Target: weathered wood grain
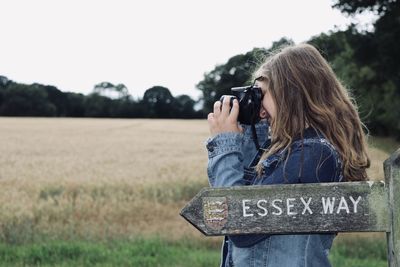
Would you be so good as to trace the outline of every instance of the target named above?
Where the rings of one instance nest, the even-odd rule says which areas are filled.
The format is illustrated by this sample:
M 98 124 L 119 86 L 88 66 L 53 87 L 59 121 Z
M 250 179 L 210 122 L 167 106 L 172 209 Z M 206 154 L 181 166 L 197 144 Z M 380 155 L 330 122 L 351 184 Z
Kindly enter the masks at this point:
M 400 267 L 400 148 L 396 152 L 391 155 L 384 163 L 385 182 L 386 182 L 388 188 L 389 208 L 389 232 L 387 233 L 388 255 L 388 259 L 389 267 Z
M 284 185 L 252 186 L 221 188 L 204 188 L 182 209 L 181 215 L 202 232 L 206 235 L 224 235 L 262 233 L 271 233 L 340 232 L 389 231 L 388 196 L 387 190 L 383 182 L 351 182 L 347 183 L 297 184 Z

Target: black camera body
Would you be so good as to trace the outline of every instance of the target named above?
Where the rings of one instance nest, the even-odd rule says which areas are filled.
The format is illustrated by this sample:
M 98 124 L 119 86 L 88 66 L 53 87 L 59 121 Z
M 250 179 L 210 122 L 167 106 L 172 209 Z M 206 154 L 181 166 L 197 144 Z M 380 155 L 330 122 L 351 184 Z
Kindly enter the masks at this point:
M 262 92 L 260 87 L 253 85 L 248 86 L 240 87 L 235 87 L 231 88 L 231 93 L 232 91 L 233 96 L 231 96 L 230 102 L 231 108 L 233 104 L 233 99 L 237 99 L 239 103 L 239 110 L 238 121 L 242 124 L 249 125 L 253 125 L 260 121 L 261 119 L 259 115 L 260 113 L 262 98 Z M 225 95 L 220 98 L 221 103 L 223 100 L 226 95 Z

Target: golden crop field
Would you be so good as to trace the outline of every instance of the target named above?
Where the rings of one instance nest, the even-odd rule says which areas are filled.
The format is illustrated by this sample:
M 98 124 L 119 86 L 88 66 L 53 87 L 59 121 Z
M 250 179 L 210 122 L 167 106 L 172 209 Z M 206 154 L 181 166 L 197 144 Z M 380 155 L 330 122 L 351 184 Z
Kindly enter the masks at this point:
M 84 119 L 62 118 L 0 118 L 0 239 L 12 242 L 34 241 L 41 238 L 83 239 L 92 240 L 119 238 L 132 238 L 143 235 L 159 235 L 174 239 L 185 237 L 201 238 L 201 234 L 179 216 L 180 209 L 201 187 L 208 186 L 206 174 L 207 155 L 204 146 L 204 142 L 208 136 L 208 128 L 206 120 L 156 120 L 134 119 Z M 371 146 L 372 167 L 368 174 L 374 178 L 383 179 L 382 163 L 389 155 Z

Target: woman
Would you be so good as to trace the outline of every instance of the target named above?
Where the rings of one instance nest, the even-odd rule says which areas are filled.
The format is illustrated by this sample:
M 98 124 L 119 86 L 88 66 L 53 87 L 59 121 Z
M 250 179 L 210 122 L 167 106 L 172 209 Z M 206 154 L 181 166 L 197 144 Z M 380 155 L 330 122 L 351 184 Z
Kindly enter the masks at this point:
M 214 105 L 214 112 L 207 115 L 211 136 L 207 143 L 209 153 L 208 172 L 210 185 L 214 187 L 245 185 L 259 185 L 293 183 L 306 183 L 352 181 L 362 181 L 367 179 L 366 170 L 371 163 L 367 154 L 367 146 L 362 123 L 348 93 L 338 80 L 327 62 L 313 46 L 306 44 L 301 44 L 284 48 L 269 57 L 255 73 L 255 83 L 263 93 L 262 106 L 260 113 L 261 122 L 256 127 L 259 140 L 263 143 L 261 150 L 257 152 L 253 143 L 250 128 L 238 125 L 237 120 L 239 109 L 238 101 L 234 100 L 231 110 L 229 97 L 225 97 L 223 103 L 217 101 Z M 267 266 L 271 267 L 322 266 L 330 266 L 328 255 L 335 233 L 327 234 L 278 235 L 238 235 L 225 237 L 221 266 Z

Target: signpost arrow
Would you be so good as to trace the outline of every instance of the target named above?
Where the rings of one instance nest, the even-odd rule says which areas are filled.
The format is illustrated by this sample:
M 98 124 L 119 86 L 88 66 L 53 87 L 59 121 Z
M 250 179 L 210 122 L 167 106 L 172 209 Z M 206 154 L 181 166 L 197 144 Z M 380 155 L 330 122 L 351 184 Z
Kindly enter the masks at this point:
M 300 184 L 231 187 L 221 188 L 204 188 L 183 208 L 180 214 L 205 235 L 223 235 L 267 233 L 340 232 L 369 232 L 380 231 L 387 232 L 389 228 L 388 201 L 388 194 L 383 182 L 344 182 L 340 183 Z

